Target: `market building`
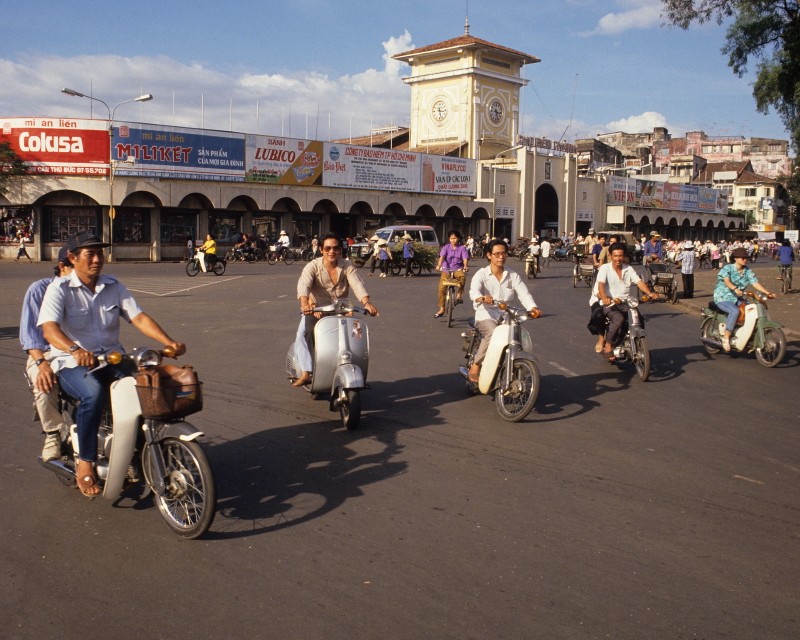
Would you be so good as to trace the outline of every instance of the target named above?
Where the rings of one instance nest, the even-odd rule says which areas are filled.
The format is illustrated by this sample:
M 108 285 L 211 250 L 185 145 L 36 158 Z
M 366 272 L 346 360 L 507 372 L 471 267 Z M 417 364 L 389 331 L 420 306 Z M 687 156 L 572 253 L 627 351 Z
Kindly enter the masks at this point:
M 328 229 L 344 236 L 367 235 L 376 228 L 393 224 L 431 224 L 443 239 L 452 228 L 477 236 L 487 233 L 513 240 L 534 234 L 555 235 L 611 226 L 640 233 L 655 229 L 671 237 L 723 237 L 743 221 L 727 215 L 727 196 L 707 187 L 668 184 L 613 175 L 603 169 L 609 165 L 575 146 L 520 131 L 520 90 L 528 81 L 521 76 L 524 67 L 540 61 L 534 56 L 471 36 L 468 23 L 459 37 L 395 55 L 411 69 L 404 81 L 411 87 L 410 129 L 386 128 L 354 141 L 320 141 L 122 121 L 57 117 L 1 118 L 0 142 L 9 142 L 29 166 L 29 175 L 10 180 L 8 193 L 0 197 L 0 226 L 8 241 L 0 250 L 5 258 L 15 256 L 12 233 L 21 229 L 33 234 L 29 250 L 34 259 L 52 260 L 67 235 L 92 228 L 110 242 L 112 260 L 179 260 L 188 242 L 213 234 L 222 247 L 235 241 L 241 232 L 272 237 L 285 228 L 296 243 Z

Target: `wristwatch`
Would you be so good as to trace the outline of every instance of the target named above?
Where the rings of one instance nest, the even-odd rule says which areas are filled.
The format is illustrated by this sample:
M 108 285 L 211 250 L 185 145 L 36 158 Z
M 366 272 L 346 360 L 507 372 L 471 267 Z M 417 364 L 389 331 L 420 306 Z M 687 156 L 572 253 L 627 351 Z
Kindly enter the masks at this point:
M 36 367 L 38 367 L 46 360 L 43 356 L 42 358 L 36 359 L 34 363 Z
M 81 349 L 80 345 L 76 344 L 74 344 L 69 348 L 69 352 L 72 353 L 73 353 L 78 350 Z

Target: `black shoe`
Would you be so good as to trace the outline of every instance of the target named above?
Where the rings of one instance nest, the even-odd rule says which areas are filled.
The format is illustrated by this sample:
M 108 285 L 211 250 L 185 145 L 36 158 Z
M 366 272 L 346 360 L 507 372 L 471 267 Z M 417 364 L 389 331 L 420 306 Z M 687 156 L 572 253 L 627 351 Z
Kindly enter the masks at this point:
M 461 298 L 457 298 L 455 301 L 455 305 L 463 304 L 463 300 Z

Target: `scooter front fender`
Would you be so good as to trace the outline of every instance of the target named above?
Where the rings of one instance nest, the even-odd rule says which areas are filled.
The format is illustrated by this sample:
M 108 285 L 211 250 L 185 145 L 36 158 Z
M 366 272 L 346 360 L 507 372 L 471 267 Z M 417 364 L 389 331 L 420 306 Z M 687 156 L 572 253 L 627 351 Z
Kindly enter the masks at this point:
M 174 438 L 184 441 L 192 441 L 205 435 L 205 434 L 190 423 L 181 420 L 181 422 L 165 423 L 163 427 L 159 432 L 159 439 Z
M 642 338 L 647 336 L 643 327 L 639 325 L 634 326 L 629 327 L 630 336 L 634 338 Z
M 133 457 L 141 415 L 141 409 L 137 392 L 135 386 L 135 377 L 126 377 L 112 383 L 110 388 L 113 428 L 108 468 L 108 474 L 104 485 L 103 496 L 107 499 L 115 499 L 122 489 L 128 468 Z
M 363 372 L 361 368 L 351 363 L 339 365 L 336 369 L 331 388 L 331 394 L 333 395 L 337 388 L 350 389 L 360 389 L 365 388 L 366 384 Z

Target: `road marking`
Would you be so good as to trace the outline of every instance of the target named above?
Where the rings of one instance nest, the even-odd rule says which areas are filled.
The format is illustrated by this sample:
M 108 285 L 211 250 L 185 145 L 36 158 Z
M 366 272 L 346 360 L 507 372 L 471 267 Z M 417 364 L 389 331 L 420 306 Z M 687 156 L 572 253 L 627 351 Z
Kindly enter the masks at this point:
M 766 484 L 762 481 L 757 480 L 749 478 L 744 476 L 738 475 L 734 475 L 733 478 L 736 479 L 742 480 L 760 485 Z
M 234 276 L 226 277 L 222 276 L 206 282 L 202 282 L 188 286 L 181 286 L 186 284 L 186 278 L 176 278 L 160 279 L 144 278 L 140 279 L 132 278 L 125 279 L 125 285 L 129 290 L 156 296 L 161 297 L 187 292 L 196 289 L 226 282 L 243 277 L 244 276 Z
M 556 362 L 551 362 L 548 363 L 556 369 L 567 375 L 569 377 L 578 377 L 578 374 Z

